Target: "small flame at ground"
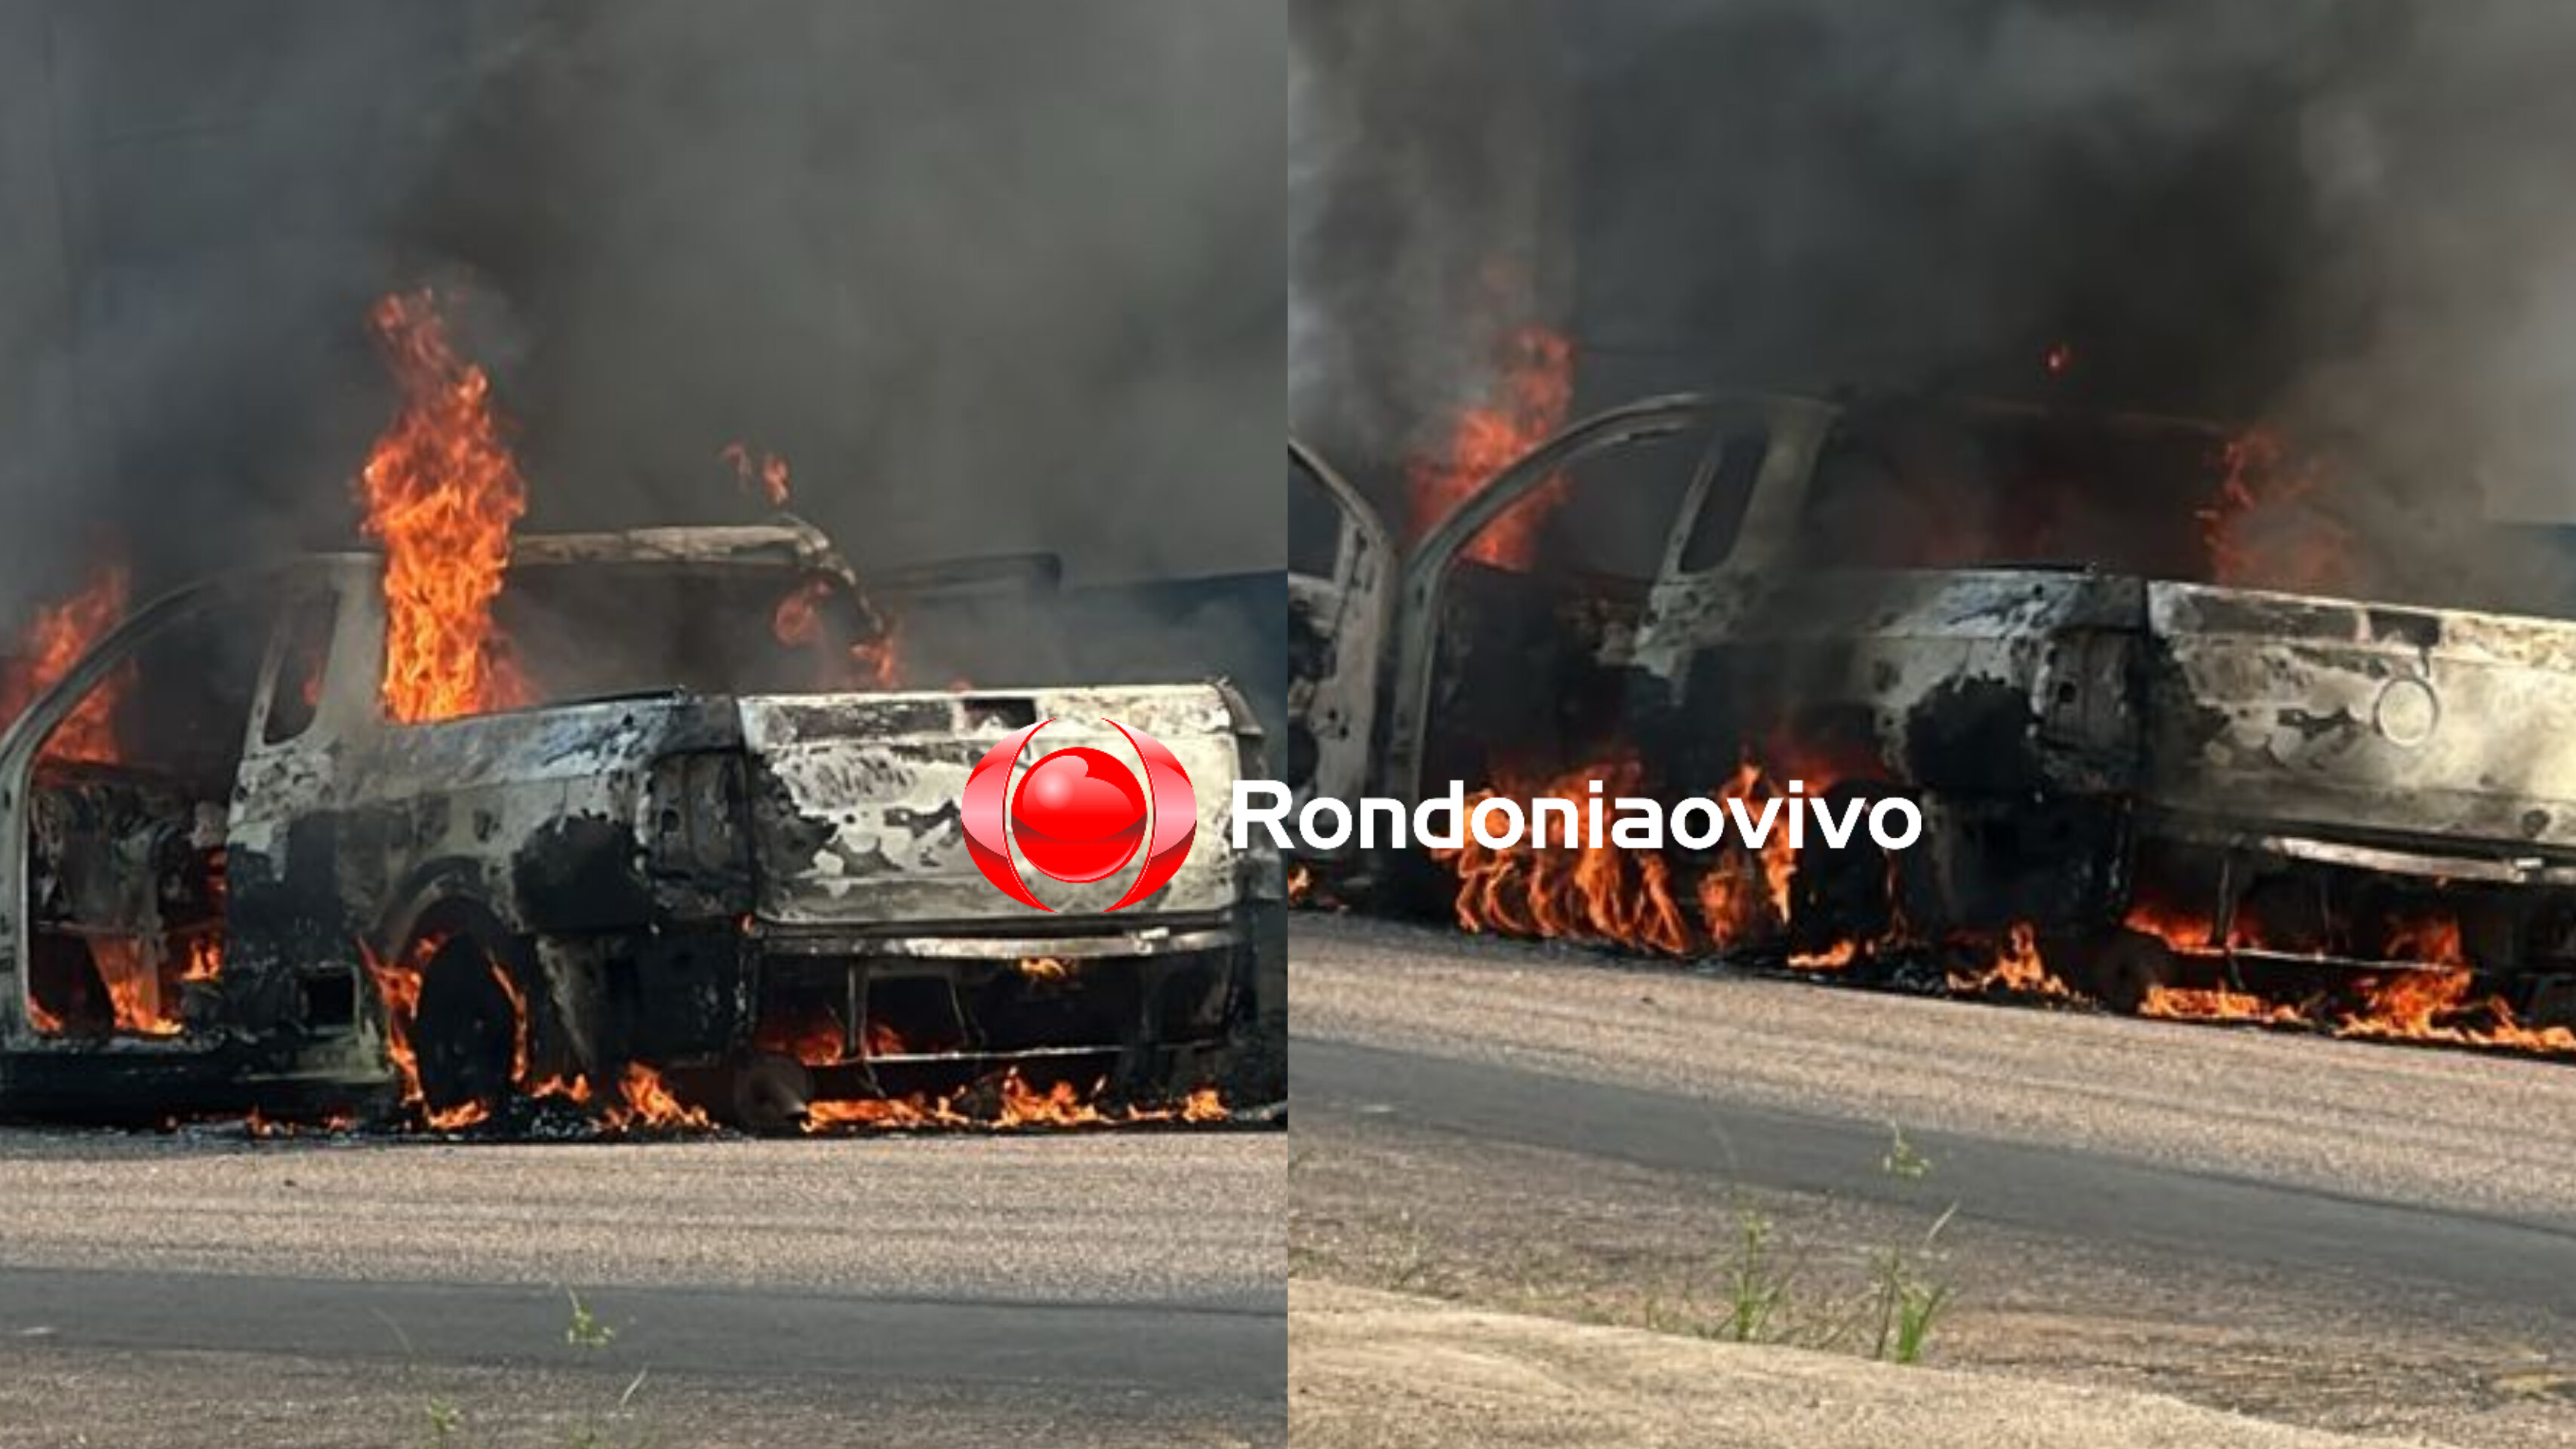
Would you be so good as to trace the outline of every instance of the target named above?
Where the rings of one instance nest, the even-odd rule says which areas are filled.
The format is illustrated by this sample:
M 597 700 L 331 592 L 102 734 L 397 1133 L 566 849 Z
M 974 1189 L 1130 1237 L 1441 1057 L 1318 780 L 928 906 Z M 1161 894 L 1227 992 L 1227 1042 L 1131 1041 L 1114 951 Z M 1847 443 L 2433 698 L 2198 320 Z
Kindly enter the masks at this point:
M 2329 1015 L 2324 996 L 2300 1004 L 2278 1001 L 2256 992 L 2227 988 L 2151 987 L 2139 1007 L 2142 1015 L 2184 1021 L 2315 1027 L 2342 1037 L 2394 1041 L 2412 1041 L 2545 1052 L 2576 1052 L 2576 1031 L 2557 1026 L 2538 1028 L 2523 1025 L 2503 996 L 2478 994 L 2458 917 L 2439 913 L 2396 921 L 2387 927 L 2381 954 L 2399 969 L 2361 976 L 2359 1007 Z M 2162 940 L 2178 953 L 2207 957 L 2217 954 L 2215 925 L 2207 918 L 2167 906 L 2143 903 L 2131 911 L 2125 924 Z M 2232 949 L 2260 949 L 2266 932 L 2259 920 L 2241 914 L 2228 933 Z
M 964 1128 L 1001 1131 L 1037 1128 L 1109 1127 L 1164 1123 L 1209 1124 L 1227 1121 L 1231 1114 L 1217 1088 L 1195 1088 L 1179 1104 L 1166 1106 L 1099 1105 L 1107 1082 L 1095 1081 L 1087 1091 L 1061 1080 L 1041 1090 L 1011 1067 L 998 1077 L 953 1093 L 817 1101 L 809 1105 L 805 1130 L 810 1134 L 856 1129 Z
M 2008 927 L 2003 940 L 1994 947 L 1990 962 L 1979 968 L 1948 972 L 1948 984 L 1955 993 L 1972 994 L 1995 992 L 2072 1001 L 2081 998 L 2047 966 L 2038 945 L 2036 928 L 2030 922 L 2014 922 Z
M 805 1129 L 810 1133 L 849 1128 L 1014 1128 L 1222 1122 L 1230 1115 L 1216 1089 L 1200 1088 L 1173 1106 L 1099 1105 L 1105 1080 L 1084 1091 L 1065 1081 L 1037 1089 L 1012 1069 L 989 1081 L 949 1094 L 816 1101 L 808 1106 Z M 527 1099 L 582 1108 L 608 1131 L 708 1131 L 716 1126 L 708 1111 L 684 1099 L 648 1064 L 630 1063 L 619 1078 L 613 1098 L 598 1093 L 579 1072 L 533 1080 L 529 1015 L 525 997 L 499 961 L 490 967 L 512 1009 L 516 1026 L 511 1083 Z M 457 1131 L 492 1120 L 491 1105 L 477 1101 L 442 1111 L 429 1111 L 421 1088 L 414 1034 L 425 968 L 445 945 L 445 937 L 427 937 L 394 962 L 382 961 L 361 941 L 361 958 L 385 1006 L 388 1055 L 396 1071 L 402 1103 L 433 1131 Z M 835 1065 L 841 1056 L 839 1018 L 827 1010 L 808 1020 L 765 1027 L 757 1039 L 766 1051 L 788 1042 L 809 1066 Z M 866 1036 L 869 1057 L 901 1055 L 905 1045 L 887 1024 L 871 1021 Z
M 685 1104 L 670 1092 L 657 1072 L 643 1064 L 630 1064 L 618 1085 L 623 1106 L 610 1108 L 602 1119 L 612 1130 L 637 1126 L 660 1130 L 711 1130 L 713 1123 L 704 1110 Z
M 2149 987 L 2140 1005 L 2140 1015 L 2182 1021 L 2284 1025 L 2296 1024 L 2304 1019 L 2296 1008 L 2275 1004 L 2256 994 L 2224 988 L 2181 988 L 2157 984 Z

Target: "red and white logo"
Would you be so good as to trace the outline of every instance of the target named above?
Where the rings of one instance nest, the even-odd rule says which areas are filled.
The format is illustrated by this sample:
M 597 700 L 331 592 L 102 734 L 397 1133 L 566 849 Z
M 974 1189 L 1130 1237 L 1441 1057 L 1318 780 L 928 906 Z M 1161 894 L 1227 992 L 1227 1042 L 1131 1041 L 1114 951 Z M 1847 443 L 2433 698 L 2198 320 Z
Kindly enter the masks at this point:
M 1157 739 L 1103 719 L 1133 746 L 1145 769 L 1144 780 L 1114 755 L 1092 746 L 1069 746 L 1042 756 L 1013 783 L 1012 770 L 1030 740 L 1054 720 L 1048 718 L 1012 734 L 992 748 L 972 769 L 961 800 L 963 831 L 971 858 L 983 874 L 1008 896 L 1040 910 L 1053 910 L 1031 894 L 1018 866 L 1021 858 L 1042 875 L 1071 884 L 1101 881 L 1123 868 L 1143 849 L 1145 860 L 1134 883 L 1108 910 L 1128 907 L 1164 886 L 1187 859 L 1197 822 L 1194 788 L 1176 756 Z

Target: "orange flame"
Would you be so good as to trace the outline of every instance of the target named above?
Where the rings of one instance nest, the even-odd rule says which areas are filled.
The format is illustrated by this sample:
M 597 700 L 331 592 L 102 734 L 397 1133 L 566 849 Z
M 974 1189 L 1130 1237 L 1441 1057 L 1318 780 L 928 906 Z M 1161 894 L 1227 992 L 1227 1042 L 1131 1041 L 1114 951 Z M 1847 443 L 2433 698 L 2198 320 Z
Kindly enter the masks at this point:
M 785 508 L 791 499 L 789 464 L 779 455 L 763 452 L 755 459 L 745 444 L 735 441 L 726 445 L 718 456 L 733 468 L 738 484 L 745 492 L 764 499 L 772 507 Z
M 805 1129 L 810 1134 L 853 1128 L 895 1130 L 933 1127 L 1005 1130 L 1118 1126 L 1166 1122 L 1205 1124 L 1227 1121 L 1230 1114 L 1218 1089 L 1206 1086 L 1191 1091 L 1179 1105 L 1101 1107 L 1097 1100 L 1107 1083 L 1095 1082 L 1088 1092 L 1062 1080 L 1043 1090 L 1031 1085 L 1012 1067 L 984 1084 L 952 1093 L 818 1101 L 809 1105 Z
M 2141 1016 L 2183 1021 L 2288 1025 L 2304 1020 L 2298 1009 L 2272 1002 L 2257 994 L 2224 988 L 2186 988 L 2152 984 L 2139 1005 Z
M 873 635 L 849 646 L 843 656 L 826 656 L 821 687 L 828 690 L 892 689 L 899 678 L 897 630 L 862 599 L 862 608 L 876 627 Z M 832 579 L 819 576 L 806 580 L 782 599 L 773 611 L 772 632 L 778 643 L 787 648 L 821 650 L 825 635 L 822 613 L 837 587 Z
M 2212 580 L 2221 584 L 2314 593 L 2344 591 L 2350 584 L 2352 552 L 2350 531 L 2316 506 L 2322 477 L 2314 463 L 2293 459 L 2281 436 L 2266 429 L 2253 429 L 2226 443 L 2219 456 L 2222 473 L 2217 500 L 2198 512 L 2210 558 Z
M 754 1045 L 760 1050 L 787 1056 L 807 1066 L 829 1066 L 844 1060 L 844 1027 L 838 1013 L 825 1006 L 799 1017 L 775 1017 L 763 1021 L 755 1032 Z
M 477 1100 L 441 1110 L 428 1109 L 420 1081 L 417 1052 L 413 1038 L 426 966 L 447 943 L 444 936 L 428 936 L 414 943 L 409 953 L 390 963 L 381 959 L 362 941 L 358 943 L 363 965 L 375 983 L 386 1013 L 386 1053 L 397 1074 L 401 1103 L 420 1112 L 427 1127 L 437 1131 L 455 1131 L 487 1121 L 491 1115 L 489 1104 Z M 498 962 L 489 962 L 489 970 L 512 1006 L 515 1024 L 512 1082 L 524 1083 L 530 1066 L 529 1018 L 524 997 Z
M 1443 454 L 1417 461 L 1408 471 L 1411 536 L 1418 540 L 1501 471 L 1564 426 L 1572 394 L 1572 344 L 1563 334 L 1532 325 L 1504 339 L 1494 398 L 1459 415 Z M 1551 479 L 1489 522 L 1465 550 L 1465 556 L 1497 568 L 1526 572 L 1534 559 L 1539 532 L 1548 514 L 1562 501 L 1565 479 Z
M 220 930 L 196 934 L 187 942 L 187 961 L 180 979 L 191 982 L 214 982 L 221 978 L 223 957 Z
M 184 1024 L 164 1006 L 158 943 L 130 937 L 92 937 L 88 943 L 89 954 L 112 1005 L 116 1032 L 156 1037 L 178 1036 Z
M 417 943 L 409 956 L 394 963 L 381 960 L 365 942 L 359 942 L 362 962 L 375 986 L 385 1011 L 386 1049 L 401 1084 L 401 1099 L 405 1105 L 417 1105 L 422 1101 L 417 1058 L 411 1042 L 412 1025 L 417 1015 L 423 969 L 442 941 L 427 939 Z
M 657 1071 L 638 1062 L 628 1066 L 618 1086 L 624 1106 L 610 1108 L 603 1119 L 612 1130 L 638 1126 L 655 1129 L 708 1130 L 713 1124 L 706 1111 L 682 1102 L 667 1088 Z
M 2142 900 L 2132 906 L 2122 922 L 2127 929 L 2156 937 L 2174 951 L 2205 954 L 2215 949 L 2213 942 L 2215 927 L 2211 919 L 2162 904 Z
M 105 633 L 124 617 L 129 607 L 130 575 L 124 564 L 112 562 L 101 568 L 77 594 L 36 611 L 20 641 L 15 655 L 0 671 L 0 726 L 14 719 L 68 675 Z M 121 758 L 115 719 L 118 703 L 134 677 L 131 664 L 116 670 L 61 723 L 43 747 L 44 759 L 70 762 L 113 763 Z
M 2077 1000 L 2077 994 L 2048 967 L 2038 946 L 2035 926 L 2027 921 L 2012 922 L 2003 941 L 1995 945 L 1993 959 L 1980 970 L 1953 970 L 1947 975 L 1951 989 L 1966 995 L 1994 991 L 2065 1000 Z
M 2391 972 L 2361 977 L 2362 1004 L 2327 1021 L 2319 1019 L 2320 1002 L 2283 1003 L 2251 991 L 2154 986 L 2139 1007 L 2144 1016 L 2187 1021 L 2320 1026 L 2346 1038 L 2423 1042 L 2556 1053 L 2576 1052 L 2576 1031 L 2563 1026 L 2533 1027 L 2522 1023 L 2504 996 L 2476 994 L 2474 965 L 2466 951 L 2461 923 L 2456 916 L 2440 913 L 2395 922 L 2387 930 L 2383 950 L 2392 962 L 2411 963 Z M 2157 936 L 2178 952 L 2210 955 L 2215 928 L 2209 919 L 2165 906 L 2142 904 L 2130 911 L 2126 925 Z M 2241 915 L 2229 933 L 2231 948 L 2258 948 L 2264 935 L 2260 921 Z
M 1731 834 L 1721 854 L 1691 885 L 1687 910 L 1675 895 L 1673 868 L 1663 854 L 1615 845 L 1605 822 L 1601 845 L 1565 845 L 1555 831 L 1543 845 L 1535 830 L 1536 800 L 1561 800 L 1575 807 L 1580 840 L 1589 841 L 1590 781 L 1601 780 L 1603 800 L 1639 793 L 1646 773 L 1632 754 L 1566 772 L 1533 790 L 1482 790 L 1467 806 L 1498 797 L 1516 800 L 1532 826 L 1512 848 L 1489 847 L 1469 833 L 1460 849 L 1431 848 L 1431 857 L 1448 865 L 1458 882 L 1452 909 L 1464 930 L 1533 937 L 1581 939 L 1651 954 L 1676 955 L 1730 949 L 1783 936 L 1791 920 L 1798 860 L 1790 841 L 1785 811 L 1798 799 L 1749 755 L 1710 796 L 1732 812 L 1734 802 L 1759 821 L 1767 804 L 1776 800 L 1780 812 L 1760 849 L 1750 851 Z M 1801 755 L 1795 782 L 1804 794 L 1815 794 L 1864 771 L 1839 766 L 1818 752 L 1781 748 L 1774 754 Z M 1836 970 L 1856 960 L 1864 944 L 1853 940 L 1791 955 L 1789 965 L 1805 969 Z
M 2393 959 L 2446 967 L 2465 967 L 2469 964 L 2460 923 L 2456 916 L 2438 915 L 2401 922 L 2389 932 L 2386 955 Z
M 494 629 L 492 612 L 507 569 L 512 528 L 526 510 L 526 488 L 490 403 L 487 374 L 456 354 L 431 292 L 388 295 L 374 308 L 373 323 L 403 400 L 397 417 L 376 442 L 359 480 L 366 535 L 384 546 L 387 642 L 383 697 L 388 716 L 403 723 L 443 720 L 522 704 L 530 695 Z
M 1566 845 L 1554 830 L 1543 847 L 1534 820 L 1537 799 L 1562 800 L 1573 806 L 1579 822 L 1587 821 L 1588 780 L 1601 779 L 1605 798 L 1636 791 L 1645 774 L 1637 759 L 1628 757 L 1569 772 L 1529 792 L 1484 790 L 1468 801 L 1467 817 L 1486 799 L 1515 798 L 1532 824 L 1518 844 L 1503 849 L 1487 845 L 1468 830 L 1459 849 L 1432 848 L 1432 857 L 1449 865 L 1459 881 L 1454 907 L 1459 924 L 1469 931 L 1556 938 L 1584 938 L 1664 955 L 1684 955 L 1693 945 L 1692 927 L 1673 894 L 1669 863 L 1658 853 L 1629 850 L 1612 844 L 1606 827 L 1601 845 Z M 1588 823 L 1578 826 L 1578 840 L 1588 840 Z
M 2357 1033 L 2428 1039 L 2443 1034 L 2435 1021 L 2461 1012 L 2473 984 L 2472 973 L 2462 967 L 2401 972 L 2369 983 L 2365 988 L 2366 1006 L 2360 1014 L 2346 1019 L 2345 1027 Z
M 824 1100 L 808 1104 L 804 1130 L 811 1134 L 851 1128 L 894 1129 L 939 1126 L 965 1127 L 975 1125 L 974 1120 L 952 1109 L 950 1097 L 913 1096 L 904 1097 Z
M 2363 1008 L 2340 1019 L 2332 1029 L 2340 1037 L 2418 1041 L 2552 1053 L 2576 1053 L 2576 1031 L 2564 1026 L 2534 1027 L 2524 1025 L 2502 995 L 2473 996 L 2475 972 L 2466 964 L 2438 964 L 2365 981 Z M 2419 922 L 2416 934 L 2402 937 L 2427 950 L 2428 959 L 2460 961 L 2457 921 Z

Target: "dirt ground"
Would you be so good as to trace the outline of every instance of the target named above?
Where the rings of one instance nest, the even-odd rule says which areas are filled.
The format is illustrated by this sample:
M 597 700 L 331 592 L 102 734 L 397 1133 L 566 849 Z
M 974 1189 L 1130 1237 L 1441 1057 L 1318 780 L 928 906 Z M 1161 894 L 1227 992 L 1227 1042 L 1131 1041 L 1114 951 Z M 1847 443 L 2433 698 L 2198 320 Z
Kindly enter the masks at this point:
M 1314 1446 L 1430 1443 L 1467 1401 L 1503 1415 L 1536 1442 L 2223 1444 L 2434 1443 L 2473 1449 L 2576 1446 L 2576 1322 L 2547 1290 L 2508 1300 L 2436 1278 L 2355 1251 L 2270 1259 L 2223 1215 L 2124 1236 L 2118 1211 L 2079 1215 L 2081 1234 L 1942 1213 L 1986 1183 L 1935 1148 L 1923 1179 L 1886 1187 L 1880 1160 L 1899 1122 L 1928 1144 L 1947 1131 L 2056 1154 L 2085 1194 L 2210 1183 L 2293 1184 L 2275 1200 L 2406 1204 L 2399 1233 L 2472 1243 L 2497 1224 L 2556 1243 L 2559 1161 L 2545 1145 L 2571 1120 L 2547 1108 L 2576 1092 L 2567 1066 L 1869 995 L 1777 981 L 1597 967 L 1508 945 L 1355 923 L 1300 933 L 1294 979 L 1301 1042 L 1366 1047 L 1390 1063 L 1367 1088 L 1335 1089 L 1327 1050 L 1306 1055 L 1289 1166 L 1293 1431 Z M 1911 1392 L 1940 1413 L 1984 1395 L 2058 1413 L 2052 1438 L 1880 1434 L 1868 1418 L 1802 1436 L 1788 1418 L 1728 1420 L 1700 1382 L 1733 1387 L 1740 1378 L 1755 1407 L 1811 1389 L 1819 1413 L 1848 1398 L 1898 1412 Z M 1492 1107 L 1444 1096 L 1442 1062 L 1533 1074 L 1518 1081 L 1653 1092 L 1705 1151 L 1641 1151 L 1638 1124 L 1540 1093 L 1510 1108 L 1584 1124 L 1561 1141 L 1536 1128 L 1521 1141 Z M 1773 1183 L 1759 1147 L 1727 1147 L 1723 1115 L 1744 1102 L 1853 1121 L 1851 1176 L 1882 1184 L 1864 1197 Z M 1931 1374 L 1870 1363 L 1873 1275 L 1891 1250 L 1948 1294 L 1922 1354 Z M 1735 1282 L 1752 1226 L 1785 1289 L 1757 1352 L 1730 1341 Z M 1679 1396 L 1673 1408 L 1593 1400 L 1595 1381 Z M 1512 1326 L 1503 1352 L 1469 1311 L 1557 1324 Z M 1777 1375 L 1748 1366 L 1798 1362 L 1822 1345 L 1833 1370 Z M 1400 1388 L 1465 1376 L 1431 1403 Z M 2100 1435 L 2063 1416 L 2108 1404 Z M 1353 1303 L 1372 1312 L 1310 1321 L 1315 1306 Z M 1383 1358 L 1365 1351 L 1372 1324 L 1397 1334 Z M 1348 1290 L 1402 1295 L 1402 1313 Z M 1476 1388 L 1492 1372 L 1528 1391 Z M 2109 1209 L 2156 1213 L 2146 1198 Z
M 2389 1449 L 2423 1440 L 2367 1439 L 2271 1424 L 2148 1395 L 2054 1385 L 1988 1374 L 1875 1365 L 1844 1356 L 1776 1347 L 1709 1343 L 1669 1335 L 1460 1308 L 1422 1299 L 1302 1282 L 1291 1291 L 1291 1445 L 1301 1449 L 1441 1449 L 1470 1443 L 1486 1449 L 1658 1449 L 1662 1446 L 1755 1445 L 1776 1449 L 1837 1449 L 1851 1445 L 1902 1445 L 1917 1449 Z

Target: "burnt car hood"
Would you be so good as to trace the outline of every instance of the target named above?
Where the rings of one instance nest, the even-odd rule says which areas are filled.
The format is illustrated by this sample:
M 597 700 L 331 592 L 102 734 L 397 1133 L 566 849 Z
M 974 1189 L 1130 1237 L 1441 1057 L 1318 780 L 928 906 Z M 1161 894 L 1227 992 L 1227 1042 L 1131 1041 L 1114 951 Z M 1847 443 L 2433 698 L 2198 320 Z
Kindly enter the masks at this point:
M 1666 619 L 1701 615 L 1702 662 L 1726 671 L 1708 697 L 1766 701 L 1773 709 L 1830 704 L 1873 720 L 1884 756 L 1912 781 L 1931 788 L 2021 792 L 2059 788 L 2133 796 L 2143 807 L 2234 834 L 2409 844 L 2502 859 L 2576 854 L 2576 622 L 2045 568 L 1932 570 L 1819 570 L 1771 578 L 1730 603 L 1716 581 L 1693 581 L 1658 600 Z
M 2332 830 L 2402 837 L 2430 835 L 2515 849 L 2576 850 L 2576 622 L 2157 582 L 2144 591 L 2151 648 L 2147 798 L 2162 806 L 2203 815 L 2267 818 Z
M 1237 902 L 1237 874 L 1225 836 L 1225 819 L 1240 766 L 1236 724 L 1222 691 L 1212 686 L 1141 686 L 946 693 L 747 697 L 737 701 L 750 763 L 750 798 L 757 870 L 756 914 L 763 922 L 784 927 L 919 928 L 951 924 L 1023 927 L 1048 919 L 1053 929 L 1144 925 L 1152 916 L 1219 914 Z M 1125 912 L 1101 916 L 1135 878 L 1134 864 L 1088 885 L 1069 885 L 1023 869 L 1031 893 L 1065 918 L 1044 917 L 1004 895 L 980 873 L 968 853 L 961 825 L 961 797 L 972 767 L 997 743 L 1037 720 L 1053 720 L 1031 743 L 1041 753 L 1080 743 L 1104 750 L 1144 776 L 1136 752 L 1106 720 L 1159 739 L 1178 757 L 1194 789 L 1198 829 L 1187 861 L 1165 889 Z

